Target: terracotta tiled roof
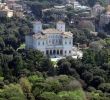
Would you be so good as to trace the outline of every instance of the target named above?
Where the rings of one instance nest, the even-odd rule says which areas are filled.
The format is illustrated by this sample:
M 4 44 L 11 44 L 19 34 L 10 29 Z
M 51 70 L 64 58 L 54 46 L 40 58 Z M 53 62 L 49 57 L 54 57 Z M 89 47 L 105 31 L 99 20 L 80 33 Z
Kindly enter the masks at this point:
M 46 29 L 42 31 L 42 33 L 47 34 L 56 33 L 54 34 L 58 33 L 62 33 L 62 32 L 54 28 L 48 28 L 50 29 Z
M 34 33 L 33 38 L 38 39 L 43 39 L 47 38 L 46 35 L 40 34 L 42 33 L 38 33 L 36 34 L 35 35 Z
M 43 30 L 42 31 L 41 33 L 37 33 L 33 35 L 34 38 L 39 39 L 43 39 L 47 38 L 49 34 L 61 34 L 63 37 L 64 38 L 72 37 L 74 35 L 70 32 L 63 32 L 58 30 L 54 28 L 51 28 Z

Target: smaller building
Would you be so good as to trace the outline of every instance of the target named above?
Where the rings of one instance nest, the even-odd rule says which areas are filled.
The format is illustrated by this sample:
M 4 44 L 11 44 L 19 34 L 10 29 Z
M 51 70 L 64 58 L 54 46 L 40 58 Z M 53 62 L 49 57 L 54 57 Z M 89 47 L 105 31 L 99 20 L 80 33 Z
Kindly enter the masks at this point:
M 55 6 L 53 7 L 48 9 L 44 9 L 42 10 L 42 14 L 44 21 L 46 20 L 47 21 L 51 21 L 52 20 L 56 21 L 61 20 L 65 20 L 66 16 L 67 18 L 66 11 L 66 7 L 64 6 Z
M 6 3 L 0 3 L 0 17 L 5 17 L 3 16 L 9 17 L 13 17 L 14 12 L 12 11 L 14 10 L 10 10 L 7 5 Z
M 100 19 L 99 25 L 102 29 L 106 24 L 110 23 L 110 12 L 109 11 L 104 14 L 101 14 Z
M 13 3 L 10 9 L 12 9 L 16 11 L 23 11 L 23 9 L 22 5 L 15 3 Z
M 77 1 L 73 1 L 72 4 L 75 10 L 91 10 L 91 8 L 87 6 L 82 5 Z
M 23 6 L 17 2 L 21 0 L 7 0 L 6 3 L 9 8 L 9 9 L 13 10 L 13 14 L 16 18 L 17 17 L 23 18 L 24 16 Z
M 99 2 L 97 2 L 93 7 L 92 11 L 92 15 L 95 16 L 97 16 L 101 14 L 105 9 L 105 8 L 101 6 Z

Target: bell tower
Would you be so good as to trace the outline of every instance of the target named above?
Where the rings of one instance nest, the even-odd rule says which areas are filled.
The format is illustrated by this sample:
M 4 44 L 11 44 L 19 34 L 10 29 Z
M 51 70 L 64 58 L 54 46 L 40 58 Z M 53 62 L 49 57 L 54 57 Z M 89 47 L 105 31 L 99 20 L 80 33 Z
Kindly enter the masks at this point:
M 65 23 L 62 21 L 58 21 L 60 22 L 57 22 L 56 26 L 57 30 L 64 32 L 65 32 Z
M 37 21 L 33 22 L 33 32 L 36 33 L 43 31 L 42 30 L 42 25 L 41 21 Z

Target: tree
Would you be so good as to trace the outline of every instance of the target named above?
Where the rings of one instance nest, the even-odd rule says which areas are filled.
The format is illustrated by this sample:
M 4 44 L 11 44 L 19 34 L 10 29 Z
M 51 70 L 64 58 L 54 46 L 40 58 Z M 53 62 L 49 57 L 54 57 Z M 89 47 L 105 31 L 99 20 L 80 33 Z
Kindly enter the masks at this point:
M 110 53 L 110 50 L 105 48 L 105 49 L 99 51 L 96 56 L 96 61 L 98 65 L 103 65 L 105 63 L 109 63 L 110 61 L 110 55 L 109 57 Z
M 70 63 L 66 61 L 67 62 L 63 62 L 58 68 L 58 72 L 59 74 L 63 74 L 64 75 L 65 74 L 69 75 L 70 73 L 70 71 L 71 63 Z
M 37 82 L 42 82 L 44 80 L 43 77 L 41 77 L 37 75 L 32 75 L 28 77 L 29 80 L 33 85 Z
M 58 61 L 57 64 L 59 66 L 63 63 L 67 61 L 66 59 L 62 59 Z
M 50 68 L 53 67 L 51 62 L 50 59 L 46 58 L 42 58 L 40 62 L 39 63 L 39 69 L 38 67 L 39 71 L 44 72 L 42 71 L 46 72 L 49 71 Z
M 5 86 L 4 89 L 1 89 L 0 94 L 0 100 L 26 100 L 25 96 L 19 84 L 14 84 L 16 85 L 13 84 L 12 84 Z
M 9 35 L 9 37 L 8 35 L 6 39 L 5 37 L 5 43 L 7 47 L 8 45 L 13 47 L 15 50 L 19 47 L 19 43 L 17 38 L 13 35 Z M 13 34 L 12 32 L 11 34 Z
M 99 85 L 98 88 L 98 89 L 104 91 L 102 92 L 106 92 L 110 93 L 110 83 L 103 83 Z
M 12 63 L 12 64 L 14 71 L 15 76 L 19 77 L 17 76 L 19 76 L 21 71 L 23 68 L 23 63 L 22 56 L 20 54 L 16 53 L 13 58 Z
M 91 49 L 95 51 L 99 51 L 104 47 L 103 44 L 96 42 L 91 42 L 93 43 L 89 43 L 91 44 L 89 45 Z
M 12 74 L 10 69 L 8 65 L 8 64 L 12 59 L 10 55 L 0 54 L 0 58 L 1 62 L 0 62 L 2 69 L 1 67 L 3 74 L 4 78 L 6 79 L 10 79 L 10 82 L 12 78 Z
M 40 100 L 64 100 L 62 98 L 58 96 L 53 92 L 45 92 L 40 95 Z
M 52 91 L 51 86 L 49 83 L 46 83 L 43 81 L 40 82 L 37 82 L 37 83 L 33 85 L 33 91 L 32 91 L 35 98 L 37 99 L 39 96 L 41 94 L 46 91 L 49 91 L 47 92 Z
M 81 76 L 84 81 L 88 84 L 90 84 L 90 83 L 93 79 L 93 74 L 89 72 L 85 71 L 84 74 L 83 72 Z
M 29 2 L 28 4 L 31 8 L 32 11 L 37 18 L 38 19 L 42 18 L 42 4 L 38 2 L 32 2 L 34 3 Z
M 90 31 L 95 31 L 95 27 L 93 23 L 90 21 L 82 20 L 84 21 L 80 21 L 79 26 L 81 29 L 86 29 Z M 89 0 L 89 1 L 90 1 L 91 0 Z
M 58 93 L 59 96 L 63 98 L 65 99 L 63 100 L 67 99 L 65 100 L 86 100 L 86 98 L 84 92 L 80 89 L 73 91 L 63 91 Z
M 25 64 L 26 68 L 33 72 L 37 71 L 40 64 L 42 58 L 43 59 L 44 58 L 43 54 L 39 51 L 38 50 L 34 50 L 30 49 L 32 50 L 26 50 L 24 54 L 23 52 L 23 59 L 25 62 Z
M 0 37 L 0 50 L 3 50 L 5 46 L 5 43 L 2 37 Z
M 34 98 L 31 92 L 32 90 L 32 88 L 30 83 L 28 79 L 26 78 L 20 78 L 19 82 L 22 89 L 25 94 L 27 99 L 32 100 L 34 100 Z
M 93 86 L 96 88 L 102 83 L 105 81 L 102 77 L 98 76 L 94 76 L 92 81 L 91 84 Z
M 88 63 L 93 64 L 97 63 L 95 61 L 95 52 L 90 49 L 89 49 L 85 51 L 83 55 L 82 62 L 86 64 Z
M 55 79 L 51 77 L 50 77 L 46 79 L 46 84 L 47 82 L 50 86 L 50 91 L 57 93 L 60 91 L 61 91 L 62 85 L 59 81 L 58 79 Z

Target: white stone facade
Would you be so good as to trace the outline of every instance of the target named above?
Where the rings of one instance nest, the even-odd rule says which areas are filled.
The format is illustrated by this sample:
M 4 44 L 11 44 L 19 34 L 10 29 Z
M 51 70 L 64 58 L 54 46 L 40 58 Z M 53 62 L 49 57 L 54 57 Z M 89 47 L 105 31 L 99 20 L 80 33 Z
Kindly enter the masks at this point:
M 34 24 L 33 32 L 34 30 L 34 35 L 28 35 L 25 37 L 26 47 L 27 49 L 31 49 L 30 48 L 39 50 L 45 54 L 46 55 L 48 55 L 52 57 L 66 56 L 70 56 L 72 55 L 73 39 L 73 34 L 70 32 L 65 32 L 65 23 L 63 22 L 58 22 L 56 25 L 56 30 L 55 28 L 51 28 L 43 30 L 42 31 L 41 25 L 42 27 L 42 23 L 40 22 L 36 22 Z M 36 23 L 36 26 L 35 24 Z

